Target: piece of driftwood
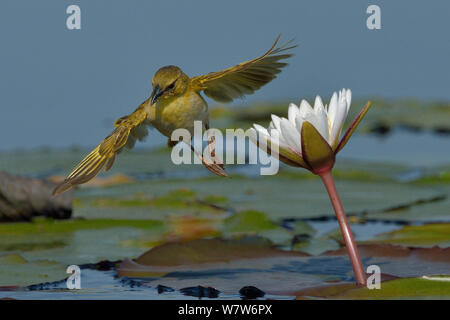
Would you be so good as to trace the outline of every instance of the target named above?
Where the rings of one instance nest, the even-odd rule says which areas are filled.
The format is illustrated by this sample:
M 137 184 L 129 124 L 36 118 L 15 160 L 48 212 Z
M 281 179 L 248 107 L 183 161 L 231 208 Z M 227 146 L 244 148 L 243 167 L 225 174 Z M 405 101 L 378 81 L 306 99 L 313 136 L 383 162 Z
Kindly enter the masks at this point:
M 40 216 L 44 216 L 59 219 L 69 219 L 72 213 L 73 193 L 73 189 L 55 197 L 51 195 L 56 184 L 52 182 L 42 179 L 23 177 L 13 175 L 0 171 L 0 221 L 30 221 L 33 217 Z

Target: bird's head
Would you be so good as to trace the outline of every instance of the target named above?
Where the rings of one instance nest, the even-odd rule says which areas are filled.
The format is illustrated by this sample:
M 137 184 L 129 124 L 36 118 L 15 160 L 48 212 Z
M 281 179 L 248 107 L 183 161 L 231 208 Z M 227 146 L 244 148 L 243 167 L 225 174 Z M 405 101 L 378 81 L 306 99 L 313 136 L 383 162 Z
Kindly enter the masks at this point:
M 162 99 L 166 99 L 176 97 L 182 95 L 186 91 L 188 84 L 189 78 L 179 67 L 173 66 L 166 66 L 161 68 L 157 71 L 153 77 L 152 81 L 152 85 L 153 89 L 151 96 L 151 105 Z

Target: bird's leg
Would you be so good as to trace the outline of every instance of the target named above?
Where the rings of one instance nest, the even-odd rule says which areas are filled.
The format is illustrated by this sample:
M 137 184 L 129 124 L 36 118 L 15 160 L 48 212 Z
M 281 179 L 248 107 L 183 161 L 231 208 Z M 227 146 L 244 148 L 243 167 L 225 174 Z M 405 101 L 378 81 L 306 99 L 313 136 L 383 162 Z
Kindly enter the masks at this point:
M 222 172 L 227 176 L 227 175 L 225 172 L 224 165 L 222 159 L 217 159 L 215 151 L 215 136 L 210 134 L 209 130 L 208 132 L 209 126 L 208 124 L 205 124 L 205 129 L 207 130 L 208 144 L 209 154 L 212 161 L 214 165 L 220 167 Z
M 215 136 L 213 135 L 211 136 L 210 137 L 208 133 L 208 142 L 209 154 L 213 163 L 217 164 L 218 165 L 223 169 L 224 167 L 223 161 L 221 159 L 217 159 L 215 151 Z
M 208 132 L 208 142 L 209 154 L 211 158 L 214 163 L 217 163 L 216 159 L 215 150 L 215 138 L 214 136 L 210 136 Z
M 191 148 L 191 149 L 199 158 L 202 162 L 203 165 L 210 171 L 215 174 L 219 176 L 226 177 L 228 176 L 224 169 L 219 165 L 213 162 L 209 159 L 205 159 L 205 157 L 203 157 L 203 155 L 197 152 L 192 144 L 189 144 Z

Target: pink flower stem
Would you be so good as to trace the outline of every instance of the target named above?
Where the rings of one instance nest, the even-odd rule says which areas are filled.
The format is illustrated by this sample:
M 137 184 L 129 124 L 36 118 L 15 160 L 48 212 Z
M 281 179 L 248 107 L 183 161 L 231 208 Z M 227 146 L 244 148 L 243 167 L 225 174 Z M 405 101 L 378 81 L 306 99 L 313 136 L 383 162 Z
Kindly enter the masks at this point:
M 336 189 L 333 178 L 331 170 L 330 170 L 319 173 L 319 174 L 326 188 L 328 193 L 336 215 L 346 246 L 353 268 L 355 275 L 356 280 L 359 285 L 366 286 L 366 274 L 364 270 L 354 238 L 341 202 Z

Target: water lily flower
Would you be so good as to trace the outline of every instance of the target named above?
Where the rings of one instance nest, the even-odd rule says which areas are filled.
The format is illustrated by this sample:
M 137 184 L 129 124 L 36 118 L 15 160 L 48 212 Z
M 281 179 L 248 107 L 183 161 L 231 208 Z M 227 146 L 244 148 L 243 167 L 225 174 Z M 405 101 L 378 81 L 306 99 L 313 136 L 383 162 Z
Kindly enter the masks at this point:
M 370 107 L 371 103 L 369 101 L 351 124 L 340 140 L 341 132 L 351 104 L 351 89 L 343 89 L 337 95 L 336 91 L 332 96 L 329 105 L 324 105 L 321 98 L 317 95 L 313 107 L 305 100 L 301 101 L 300 106 L 290 103 L 288 111 L 288 118 L 281 118 L 272 114 L 272 121 L 267 129 L 257 124 L 251 130 L 250 139 L 261 148 L 285 163 L 289 165 L 307 169 L 320 176 L 325 185 L 337 217 L 353 267 L 358 284 L 365 285 L 366 277 L 352 233 L 339 197 L 335 187 L 331 171 L 334 166 L 337 153 L 343 148 Z

